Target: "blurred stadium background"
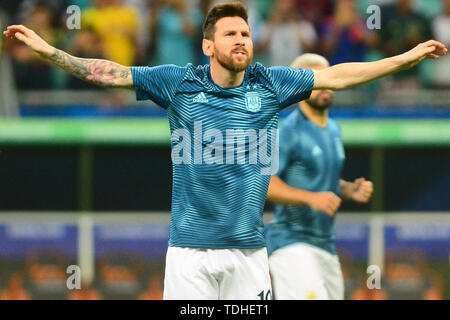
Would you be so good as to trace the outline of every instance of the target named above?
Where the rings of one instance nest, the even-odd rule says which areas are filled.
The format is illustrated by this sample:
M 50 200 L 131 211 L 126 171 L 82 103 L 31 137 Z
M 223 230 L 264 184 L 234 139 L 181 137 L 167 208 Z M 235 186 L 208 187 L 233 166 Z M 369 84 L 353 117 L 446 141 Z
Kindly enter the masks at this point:
M 2 39 L 0 67 L 0 299 L 160 299 L 170 217 L 171 179 L 169 131 L 164 111 L 150 102 L 136 103 L 133 92 L 92 87 L 39 60 L 20 44 Z M 343 176 L 347 181 L 363 176 L 374 181 L 374 199 L 367 205 L 343 204 L 337 218 L 337 241 L 346 281 L 346 299 L 450 299 L 450 54 L 438 61 L 426 61 L 415 69 L 354 89 L 336 93 L 331 114 L 342 126 L 347 158 Z M 294 58 L 305 51 L 324 54 L 333 64 L 350 61 L 369 61 L 400 53 L 427 39 L 434 38 L 450 46 L 450 0 L 247 0 L 256 52 L 255 60 L 267 65 L 289 65 Z M 48 42 L 77 56 L 110 59 L 126 65 L 208 63 L 200 50 L 202 17 L 217 0 L 1 0 L 0 5 L 0 26 L 21 23 L 33 29 Z M 66 286 L 66 267 L 73 264 L 80 265 L 83 279 L 82 290 L 69 291 Z M 377 264 L 383 271 L 381 290 L 368 290 L 366 267 Z M 381 30 L 370 30 L 366 27 L 367 9 L 372 3 L 381 6 Z M 81 30 L 68 30 L 66 24 L 70 4 L 81 7 Z M 270 221 L 272 206 L 267 204 L 265 219 Z M 291 111 L 284 110 L 281 118 Z

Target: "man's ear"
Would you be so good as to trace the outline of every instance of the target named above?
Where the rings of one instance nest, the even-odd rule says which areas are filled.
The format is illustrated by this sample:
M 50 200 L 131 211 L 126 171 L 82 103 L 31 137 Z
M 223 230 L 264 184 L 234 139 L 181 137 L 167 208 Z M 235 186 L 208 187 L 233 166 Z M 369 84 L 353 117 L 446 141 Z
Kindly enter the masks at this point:
M 210 57 L 212 56 L 214 51 L 213 48 L 214 44 L 213 41 L 209 40 L 205 38 L 204 37 L 202 44 L 202 48 L 203 52 L 206 56 Z

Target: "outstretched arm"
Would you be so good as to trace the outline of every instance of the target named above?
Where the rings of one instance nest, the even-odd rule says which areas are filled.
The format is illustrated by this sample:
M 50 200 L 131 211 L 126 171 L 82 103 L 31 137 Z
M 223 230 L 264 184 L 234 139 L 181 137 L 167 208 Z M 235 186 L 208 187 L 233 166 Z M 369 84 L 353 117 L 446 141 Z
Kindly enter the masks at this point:
M 407 52 L 393 57 L 387 58 L 373 62 L 361 63 L 343 63 L 327 68 L 318 70 L 314 70 L 314 89 L 321 89 L 342 90 L 357 86 L 377 79 L 400 71 L 412 68 L 423 60 L 428 58 L 437 60 L 439 56 L 447 54 L 448 50 L 445 45 L 437 41 L 431 40 L 418 45 Z
M 88 82 L 104 87 L 129 88 L 133 88 L 133 81 L 131 73 L 131 68 L 107 60 L 78 58 L 70 55 L 63 51 L 55 48 L 51 46 L 42 39 L 33 31 L 22 25 L 11 25 L 2 33 L 6 36 L 12 39 L 16 39 L 21 41 L 38 54 L 44 59 L 60 67 L 74 76 Z
M 268 190 L 267 199 L 269 201 L 280 204 L 297 206 L 306 205 L 317 211 L 323 212 L 331 216 L 333 216 L 341 204 L 341 199 L 332 192 L 313 192 L 306 190 L 295 188 L 288 185 L 277 176 L 271 176 Z

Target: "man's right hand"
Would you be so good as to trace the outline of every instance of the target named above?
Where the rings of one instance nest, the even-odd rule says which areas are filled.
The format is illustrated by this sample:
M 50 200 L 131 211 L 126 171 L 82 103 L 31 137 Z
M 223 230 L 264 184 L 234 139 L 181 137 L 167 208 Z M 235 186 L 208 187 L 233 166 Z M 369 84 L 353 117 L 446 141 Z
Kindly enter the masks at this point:
M 4 35 L 14 40 L 16 39 L 21 41 L 34 51 L 39 54 L 43 56 L 50 56 L 56 50 L 36 34 L 33 30 L 29 29 L 22 25 L 12 25 L 7 27 L 7 30 L 3 32 Z
M 12 39 L 18 39 L 24 43 L 43 58 L 59 67 L 76 77 L 87 82 L 104 87 L 119 88 L 126 88 L 133 89 L 134 85 L 130 67 L 126 67 L 111 61 L 99 59 L 91 59 L 74 57 L 61 50 L 59 50 L 51 46 L 37 35 L 35 32 L 21 25 L 11 25 L 2 33 L 6 36 Z
M 313 210 L 323 212 L 329 215 L 329 216 L 333 216 L 338 209 L 342 201 L 340 197 L 338 197 L 335 193 L 331 192 L 313 192 L 309 201 L 309 205 Z

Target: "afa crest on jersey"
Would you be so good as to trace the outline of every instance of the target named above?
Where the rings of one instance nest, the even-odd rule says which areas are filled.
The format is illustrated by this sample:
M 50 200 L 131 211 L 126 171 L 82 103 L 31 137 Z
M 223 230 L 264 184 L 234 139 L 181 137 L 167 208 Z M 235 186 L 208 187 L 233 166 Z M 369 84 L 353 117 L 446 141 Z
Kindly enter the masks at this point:
M 245 94 L 246 109 L 251 112 L 258 112 L 261 108 L 261 99 L 258 92 L 249 92 Z

